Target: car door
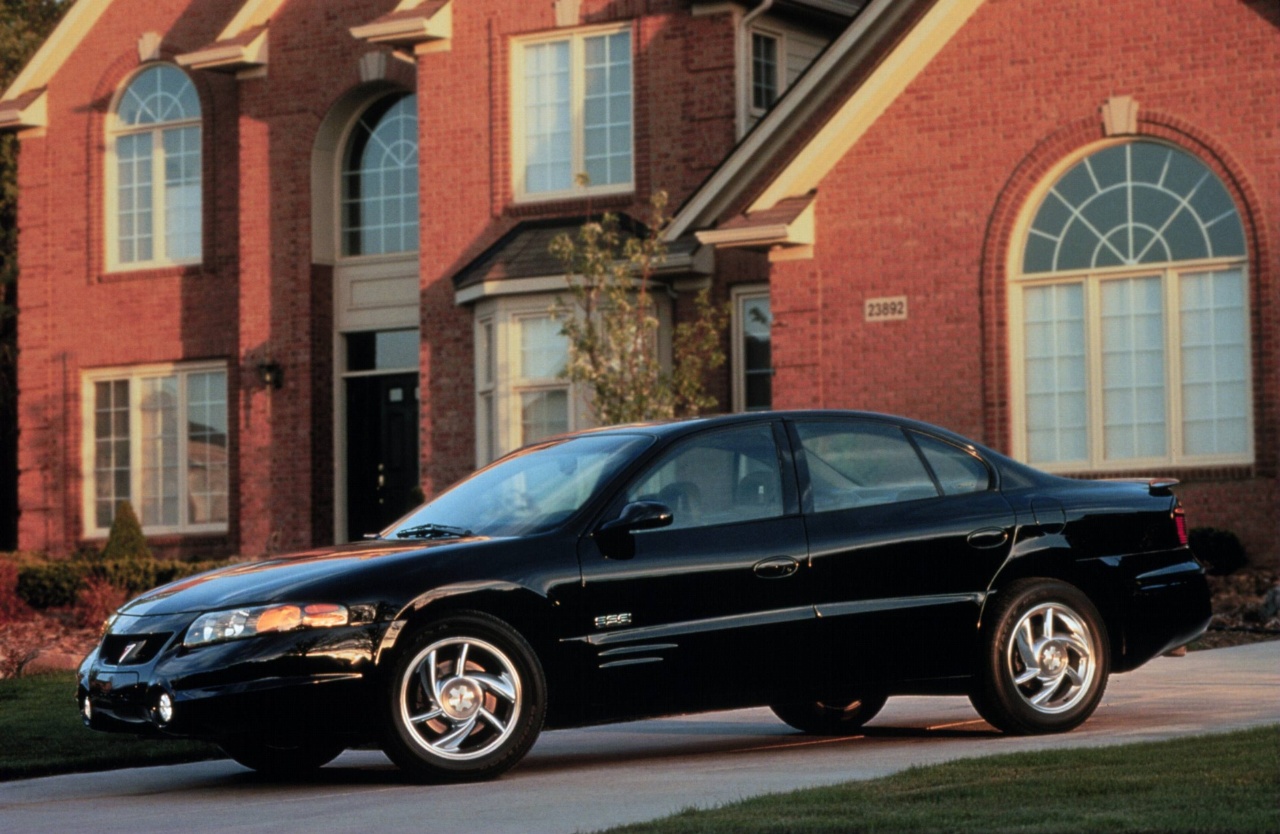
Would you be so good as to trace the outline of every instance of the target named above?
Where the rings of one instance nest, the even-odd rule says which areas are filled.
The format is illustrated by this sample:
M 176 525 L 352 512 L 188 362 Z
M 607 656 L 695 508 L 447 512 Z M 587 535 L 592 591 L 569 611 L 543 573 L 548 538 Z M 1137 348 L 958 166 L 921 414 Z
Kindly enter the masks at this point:
M 911 680 L 962 675 L 970 665 L 979 614 L 989 583 L 1010 550 L 1016 516 L 997 488 L 993 470 L 972 450 L 947 440 L 887 422 L 868 419 L 814 420 L 791 423 L 801 478 L 813 569 L 814 599 L 825 649 L 843 661 L 833 665 L 836 686 L 846 688 L 881 680 Z
M 813 635 L 814 617 L 807 587 L 807 548 L 789 449 L 780 422 L 764 421 L 705 431 L 677 442 L 630 482 L 604 516 L 615 519 L 626 505 L 641 501 L 658 502 L 671 509 L 672 523 L 667 527 L 630 533 L 624 546 L 611 546 L 600 536 L 585 538 L 582 556 L 584 596 L 591 619 L 588 641 L 595 652 L 593 676 L 595 702 L 633 714 L 755 703 L 791 671 L 790 657 Z

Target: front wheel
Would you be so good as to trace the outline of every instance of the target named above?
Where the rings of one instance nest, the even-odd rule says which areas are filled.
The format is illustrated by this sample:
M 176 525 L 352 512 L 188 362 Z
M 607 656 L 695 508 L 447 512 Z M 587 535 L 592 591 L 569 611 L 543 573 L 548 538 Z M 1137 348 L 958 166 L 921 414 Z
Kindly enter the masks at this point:
M 513 766 L 528 752 L 541 730 L 546 708 L 546 686 L 541 667 L 531 647 L 517 632 L 495 618 L 476 613 L 454 615 L 426 626 L 408 641 L 392 669 L 385 694 L 384 751 L 402 769 L 422 781 L 463 781 L 493 778 Z
M 838 702 L 813 702 L 774 705 L 770 707 L 776 716 L 791 726 L 806 733 L 825 735 L 847 735 L 855 732 L 876 715 L 886 703 L 887 696 L 875 694 L 867 694 L 860 697 Z
M 999 593 L 984 631 L 983 650 L 976 687 L 969 697 L 981 716 L 998 729 L 1013 735 L 1061 732 L 1077 727 L 1093 714 L 1102 697 L 1109 672 L 1109 645 L 1105 627 L 1093 603 L 1075 587 L 1051 579 L 1017 581 Z

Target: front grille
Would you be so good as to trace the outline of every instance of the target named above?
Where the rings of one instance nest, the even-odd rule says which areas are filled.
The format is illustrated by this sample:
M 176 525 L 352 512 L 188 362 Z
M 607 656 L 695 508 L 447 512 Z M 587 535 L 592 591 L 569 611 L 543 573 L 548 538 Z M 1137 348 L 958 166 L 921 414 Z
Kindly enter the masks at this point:
M 109 665 L 135 665 L 149 662 L 162 650 L 172 636 L 172 632 L 148 634 L 109 634 L 104 639 L 99 654 L 100 661 Z

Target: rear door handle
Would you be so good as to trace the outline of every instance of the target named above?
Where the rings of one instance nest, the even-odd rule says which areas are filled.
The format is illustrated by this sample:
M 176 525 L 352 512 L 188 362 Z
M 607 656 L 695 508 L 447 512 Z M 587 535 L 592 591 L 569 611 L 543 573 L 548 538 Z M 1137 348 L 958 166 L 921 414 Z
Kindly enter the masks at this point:
M 1008 532 L 1001 528 L 981 528 L 968 535 L 967 541 L 970 546 L 979 549 L 990 549 L 1002 546 L 1009 538 Z
M 767 579 L 784 578 L 795 574 L 799 567 L 799 563 L 795 560 L 788 557 L 775 557 L 756 563 L 753 568 L 753 572 L 759 577 Z

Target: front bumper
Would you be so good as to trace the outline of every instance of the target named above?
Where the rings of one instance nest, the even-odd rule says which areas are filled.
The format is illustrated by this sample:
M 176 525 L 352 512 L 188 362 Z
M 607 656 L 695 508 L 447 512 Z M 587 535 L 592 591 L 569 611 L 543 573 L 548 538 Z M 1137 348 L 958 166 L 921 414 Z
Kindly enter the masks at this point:
M 386 628 L 386 623 L 271 634 L 192 648 L 182 646 L 182 639 L 195 614 L 136 617 L 118 623 L 80 666 L 77 698 L 86 726 L 102 731 L 215 740 L 250 735 L 265 739 L 319 735 L 365 737 L 372 730 L 374 653 Z M 171 709 L 160 709 L 163 695 Z

